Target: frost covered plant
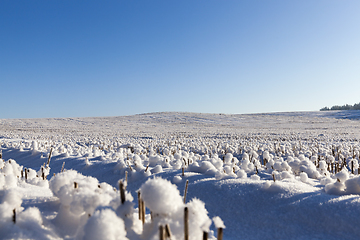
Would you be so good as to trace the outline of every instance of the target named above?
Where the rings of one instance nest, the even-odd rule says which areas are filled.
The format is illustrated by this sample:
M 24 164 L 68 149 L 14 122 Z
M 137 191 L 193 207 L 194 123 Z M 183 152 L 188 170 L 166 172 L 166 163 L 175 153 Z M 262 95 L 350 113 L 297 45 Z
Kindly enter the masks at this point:
M 2 194 L 2 198 L 0 202 L 0 221 L 7 222 L 9 222 L 13 215 L 13 211 L 15 208 L 17 212 L 22 210 L 21 206 L 22 202 L 21 196 L 13 189 L 5 191 Z
M 300 176 L 300 180 L 305 183 L 309 182 L 308 181 L 308 177 L 307 173 L 303 172 L 301 172 L 299 176 Z
M 44 226 L 43 222 L 43 218 L 38 208 L 32 207 L 25 209 L 21 206 L 22 202 L 21 195 L 14 189 L 9 190 L 0 190 L 0 239 L 39 239 L 45 236 L 50 239 L 58 239 L 58 236 L 50 229 Z
M 309 178 L 313 178 L 315 179 L 320 178 L 321 174 L 317 171 L 316 167 L 313 162 L 312 162 L 306 157 L 304 155 L 300 155 L 298 158 L 294 157 L 296 158 L 289 157 L 288 160 L 288 164 L 291 168 L 295 175 L 297 175 L 303 172 L 307 173 L 307 174 Z
M 117 192 L 115 192 L 111 186 L 105 183 L 99 184 L 98 180 L 94 178 L 85 176 L 73 170 L 69 170 L 59 174 L 52 178 L 50 182 L 50 188 L 54 195 L 59 198 L 60 205 L 58 214 L 53 221 L 56 225 L 60 226 L 61 232 L 65 234 L 72 235 L 76 234 L 78 228 L 85 224 L 88 217 L 94 214 L 95 210 L 99 207 L 112 205 L 116 210 L 120 203 L 119 197 Z M 131 201 L 133 200 L 132 196 L 127 193 L 126 197 Z
M 20 167 L 13 159 L 11 162 L 11 160 L 4 162 L 1 159 L 0 161 L 0 169 L 1 167 L 0 174 L 0 190 L 3 189 L 7 189 L 11 188 L 16 187 L 18 183 L 17 178 L 20 174 Z
M 334 175 L 334 179 L 326 178 L 327 181 L 321 181 L 326 184 L 325 187 L 325 192 L 329 194 L 335 195 L 356 194 L 360 194 L 360 176 L 354 176 L 350 175 L 347 169 L 343 169 L 343 170 Z
M 125 225 L 123 219 L 119 218 L 116 214 L 112 209 L 99 209 L 89 218 L 84 227 L 83 234 L 83 239 L 92 240 L 104 239 L 113 240 L 128 240 L 127 236 L 126 238 L 127 233 L 125 229 Z
M 203 202 L 198 199 L 193 199 L 185 205 L 177 187 L 166 180 L 161 178 L 155 178 L 153 179 L 148 179 L 140 188 L 141 197 L 145 204 L 150 209 L 152 216 L 152 221 L 145 223 L 142 235 L 143 238 L 148 237 L 148 239 L 158 239 L 158 230 L 160 225 L 164 227 L 167 223 L 171 231 L 173 239 L 184 239 L 184 212 L 185 206 L 188 210 L 189 221 L 188 223 L 189 239 L 200 239 L 203 235 L 204 229 L 209 232 L 209 226 L 211 225 L 211 221 L 207 215 L 208 213 Z
M 224 223 L 223 222 L 220 217 L 217 216 L 213 218 L 213 219 L 215 226 L 216 227 L 218 232 L 217 233 L 217 238 L 218 240 L 222 240 L 223 238 L 223 230 L 225 227 Z
M 147 207 L 151 210 L 154 215 L 166 216 L 170 216 L 178 211 L 183 205 L 183 200 L 177 187 L 170 182 L 164 179 L 160 178 L 155 178 L 153 179 L 149 179 L 140 187 L 141 196 L 145 203 Z
M 360 177 L 358 176 L 353 178 L 352 178 L 345 181 L 346 191 L 347 194 L 360 194 Z
M 325 192 L 329 194 L 336 195 L 341 195 L 345 193 L 345 189 L 346 187 L 344 183 L 339 178 L 338 180 L 332 183 L 325 185 Z
M 227 153 L 224 158 L 224 163 L 228 165 L 231 165 L 232 164 L 233 156 L 231 153 Z

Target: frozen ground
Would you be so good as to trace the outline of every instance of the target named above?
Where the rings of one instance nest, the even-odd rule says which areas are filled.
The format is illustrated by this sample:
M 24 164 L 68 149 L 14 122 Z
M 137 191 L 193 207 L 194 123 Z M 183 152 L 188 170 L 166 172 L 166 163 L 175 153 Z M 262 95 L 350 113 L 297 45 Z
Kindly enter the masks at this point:
M 193 230 L 193 239 L 199 230 L 206 228 L 206 219 L 219 216 L 225 223 L 224 239 L 358 239 L 360 231 L 357 225 L 360 220 L 360 182 L 358 174 L 360 127 L 360 111 L 331 111 L 327 112 L 297 112 L 239 115 L 184 113 L 155 113 L 121 117 L 42 119 L 0 119 L 0 141 L 4 165 L 1 170 L 6 178 L 0 179 L 0 239 L 18 238 L 49 239 L 90 239 L 87 229 L 94 229 L 101 223 L 100 219 L 109 219 L 124 225 L 122 232 L 113 233 L 111 225 L 101 231 L 109 237 L 126 235 L 129 239 L 158 239 L 157 224 L 167 221 L 173 229 L 173 238 L 183 239 L 179 214 L 171 214 L 172 209 L 154 206 L 157 211 L 167 210 L 165 218 L 160 214 L 151 221 L 148 207 L 144 226 L 133 218 L 122 214 L 126 211 L 133 211 L 134 216 L 138 213 L 137 191 L 150 178 L 161 177 L 176 185 L 183 197 L 185 184 L 189 180 L 187 203 L 199 214 L 193 218 L 204 224 Z M 111 193 L 109 186 L 117 188 L 119 179 L 125 181 L 126 171 L 128 176 L 127 189 L 131 206 L 119 205 L 119 193 Z M 93 182 L 83 176 L 93 176 L 100 183 L 104 182 L 102 195 L 90 186 L 82 188 L 82 182 Z M 44 170 L 48 180 L 41 180 L 41 166 L 46 162 L 52 148 L 50 167 Z M 79 190 L 69 189 L 65 193 L 54 186 L 60 185 L 73 186 L 73 181 L 79 181 Z M 26 167 L 39 171 L 26 180 L 19 173 Z M 182 205 L 167 195 L 160 198 L 182 209 Z M 17 209 L 19 222 L 12 224 L 12 209 Z M 194 197 L 204 202 L 208 213 L 198 204 L 191 202 Z M 68 185 L 59 180 L 63 175 L 69 181 Z M 148 206 L 154 205 L 149 196 L 145 201 Z M 216 228 L 213 221 L 211 229 L 216 238 Z M 86 188 L 86 192 L 79 197 L 79 191 Z M 76 175 L 70 169 L 76 170 L 81 176 Z M 74 216 L 69 213 L 70 209 L 76 212 Z M 66 170 L 60 174 L 63 164 Z M 87 199 L 98 199 L 89 203 Z M 164 187 L 165 191 L 174 191 Z

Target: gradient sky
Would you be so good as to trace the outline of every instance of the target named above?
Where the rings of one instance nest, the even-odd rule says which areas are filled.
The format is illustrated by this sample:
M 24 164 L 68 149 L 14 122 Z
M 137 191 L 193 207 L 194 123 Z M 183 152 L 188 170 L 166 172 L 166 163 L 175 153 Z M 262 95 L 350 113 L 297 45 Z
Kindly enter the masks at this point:
M 179 111 L 213 113 L 250 113 L 317 110 L 326 106 L 360 103 L 360 1 L 324 0 L 180 0 L 85 0 L 20 1 L 16 0 L 0 0 L 0 89 L 1 105 L 0 118 L 84 117 L 89 116 L 115 116 L 164 111 Z

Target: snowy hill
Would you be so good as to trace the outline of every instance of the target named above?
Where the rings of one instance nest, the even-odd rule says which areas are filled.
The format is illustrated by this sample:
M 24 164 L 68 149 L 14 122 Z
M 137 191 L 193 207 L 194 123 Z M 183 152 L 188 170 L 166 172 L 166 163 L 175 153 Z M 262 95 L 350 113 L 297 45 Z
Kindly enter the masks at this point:
M 335 111 L 319 112 L 300 112 L 278 113 L 256 114 L 236 114 L 236 115 L 224 114 L 177 113 L 173 112 L 141 114 L 132 116 L 112 117 L 82 118 L 31 119 L 0 119 L 0 132 L 4 137 L 8 134 L 23 136 L 30 136 L 33 134 L 49 134 L 53 133 L 60 134 L 59 137 L 64 136 L 71 136 L 78 137 L 79 133 L 89 135 L 97 135 L 102 136 L 110 133 L 114 136 L 142 136 L 148 134 L 167 134 L 183 132 L 184 133 L 195 134 L 201 132 L 201 134 L 207 133 L 211 134 L 216 133 L 254 133 L 258 132 L 262 134 L 272 132 L 276 134 L 288 133 L 292 131 L 301 133 L 311 128 L 316 131 L 320 132 L 326 128 L 332 133 L 359 123 L 350 121 L 341 121 L 341 127 L 338 120 L 344 120 L 348 119 L 355 120 L 360 120 L 360 111 Z
M 209 114 L 168 112 L 116 117 L 42 119 L 0 119 L 0 144 L 2 155 L 0 186 L 0 239 L 91 239 L 91 228 L 108 237 L 115 236 L 132 239 L 159 239 L 158 225 L 168 223 L 172 231 L 172 239 L 183 239 L 183 218 L 181 210 L 186 206 L 193 212 L 189 220 L 197 222 L 199 226 L 193 224 L 189 234 L 191 239 L 198 239 L 203 230 L 210 231 L 209 238 L 216 239 L 218 223 L 213 217 L 219 216 L 225 223 L 224 239 L 358 239 L 360 231 L 355 223 L 360 221 L 360 184 L 359 169 L 360 111 L 333 111 L 329 112 L 302 112 L 251 114 Z M 146 211 L 144 226 L 138 218 L 139 208 L 137 190 L 145 191 L 153 188 L 152 193 L 144 196 Z M 127 184 L 126 203 L 120 204 L 119 179 Z M 112 224 L 102 228 L 102 219 L 108 219 L 123 227 L 115 233 Z M 187 179 L 189 181 L 186 204 L 181 203 L 175 185 L 183 197 Z M 170 181 L 173 185 L 159 181 L 146 182 L 156 176 Z M 12 222 L 14 208 L 17 212 L 18 221 Z M 30 169 L 26 180 L 24 174 L 25 168 Z M 157 204 L 159 198 L 165 201 L 161 204 Z M 46 167 L 50 155 L 52 161 Z M 150 216 L 150 210 L 157 213 Z M 161 194 L 171 192 L 171 196 Z

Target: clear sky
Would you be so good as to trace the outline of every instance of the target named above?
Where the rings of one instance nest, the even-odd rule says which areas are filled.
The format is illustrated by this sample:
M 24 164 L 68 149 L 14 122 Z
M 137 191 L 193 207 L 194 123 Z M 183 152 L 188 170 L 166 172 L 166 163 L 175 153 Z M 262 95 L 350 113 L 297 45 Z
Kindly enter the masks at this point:
M 360 103 L 360 0 L 322 0 L 142 0 L 53 0 L 49 1 L 25 0 L 0 0 L 0 80 L 1 118 L 85 117 L 90 116 L 115 116 L 164 111 L 179 111 L 213 113 L 253 113 L 287 111 L 314 111 L 326 106 Z

